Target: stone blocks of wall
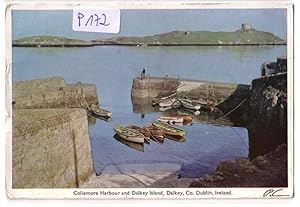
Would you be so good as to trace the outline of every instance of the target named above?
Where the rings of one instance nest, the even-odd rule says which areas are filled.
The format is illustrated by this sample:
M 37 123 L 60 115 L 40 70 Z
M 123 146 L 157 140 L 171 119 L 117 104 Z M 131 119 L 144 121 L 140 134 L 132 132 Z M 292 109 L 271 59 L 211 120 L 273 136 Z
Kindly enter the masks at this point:
M 91 155 L 91 149 L 89 139 L 87 117 L 84 109 L 21 109 L 14 110 L 13 117 L 12 158 L 12 188 L 56 188 L 77 187 L 87 179 L 93 172 L 93 167 Z

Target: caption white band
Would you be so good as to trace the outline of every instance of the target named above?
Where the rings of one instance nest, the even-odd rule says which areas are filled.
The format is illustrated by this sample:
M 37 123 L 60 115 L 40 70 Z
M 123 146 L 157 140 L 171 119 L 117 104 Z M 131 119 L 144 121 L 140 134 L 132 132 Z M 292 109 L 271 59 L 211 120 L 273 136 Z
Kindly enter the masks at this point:
M 73 18 L 72 29 L 75 31 L 90 32 L 111 33 L 119 33 L 120 29 L 120 10 L 118 9 L 99 9 L 85 8 L 75 7 L 73 10 Z

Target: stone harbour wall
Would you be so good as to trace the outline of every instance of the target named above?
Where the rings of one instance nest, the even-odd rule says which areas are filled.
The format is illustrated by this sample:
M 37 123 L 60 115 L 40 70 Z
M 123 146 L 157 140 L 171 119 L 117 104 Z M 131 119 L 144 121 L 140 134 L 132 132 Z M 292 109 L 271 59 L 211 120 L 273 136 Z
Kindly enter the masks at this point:
M 89 140 L 88 129 L 87 116 L 84 109 L 18 109 L 13 112 L 12 163 L 12 188 L 56 188 L 77 187 L 90 177 L 94 171 L 91 155 L 91 149 Z
M 49 78 L 32 80 L 24 81 L 20 81 L 13 83 L 13 96 L 12 100 L 14 109 L 23 109 L 46 108 L 82 108 L 83 105 L 99 104 L 99 102 L 97 94 L 96 85 L 92 84 L 83 84 L 79 82 L 75 84 L 65 84 L 64 78 L 58 77 L 51 77 Z

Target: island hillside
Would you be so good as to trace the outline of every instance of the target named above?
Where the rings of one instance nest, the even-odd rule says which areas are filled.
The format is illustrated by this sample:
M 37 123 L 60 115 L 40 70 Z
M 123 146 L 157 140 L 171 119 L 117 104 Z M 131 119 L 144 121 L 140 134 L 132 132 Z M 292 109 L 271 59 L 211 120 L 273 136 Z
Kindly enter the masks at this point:
M 89 41 L 82 40 L 78 39 L 73 39 L 57 36 L 48 36 L 45 35 L 41 36 L 34 36 L 21 38 L 13 41 L 12 45 L 14 46 L 21 47 L 76 47 L 93 46 L 91 42 Z
M 224 46 L 255 45 L 286 45 L 286 41 L 271 33 L 257 30 L 248 25 L 243 24 L 240 30 L 232 32 L 221 32 L 199 31 L 175 31 L 167 33 L 140 37 L 117 37 L 102 39 L 87 41 L 51 36 L 40 36 L 23 38 L 13 41 L 13 46 L 46 46 L 44 47 L 59 46 L 73 47 L 80 46 L 90 46 L 113 45 L 143 46 L 218 46 Z

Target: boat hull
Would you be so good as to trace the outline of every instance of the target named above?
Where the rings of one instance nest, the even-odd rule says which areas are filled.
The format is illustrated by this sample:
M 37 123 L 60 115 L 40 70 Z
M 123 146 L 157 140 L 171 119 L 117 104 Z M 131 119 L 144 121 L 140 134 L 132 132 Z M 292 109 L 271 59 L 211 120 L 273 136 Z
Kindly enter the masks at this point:
M 186 132 L 178 128 L 176 128 L 167 124 L 166 124 L 162 122 L 153 122 L 152 124 L 156 127 L 160 128 L 161 129 L 165 131 L 163 132 L 167 135 L 176 136 L 183 136 L 181 137 L 185 136 Z
M 118 136 L 128 141 L 134 142 L 137 143 L 144 143 L 145 141 L 145 137 L 133 137 L 127 136 L 123 134 L 119 133 L 116 132 Z
M 115 134 L 114 137 L 116 140 L 130 148 L 134 149 L 138 151 L 144 152 L 144 147 L 143 143 L 138 143 L 129 141 L 122 138 L 117 134 Z
M 158 120 L 158 121 L 163 122 L 175 124 L 176 123 L 183 123 L 184 121 L 185 120 L 181 117 L 175 118 L 177 117 L 160 117 Z
M 160 102 L 159 105 L 161 107 L 168 107 L 172 106 L 172 104 L 177 100 L 173 99 L 172 100 L 164 101 L 165 102 Z
M 115 125 L 114 127 L 114 131 L 122 138 L 129 141 L 139 143 L 144 143 L 145 141 L 145 136 L 136 130 L 127 128 L 120 125 Z

